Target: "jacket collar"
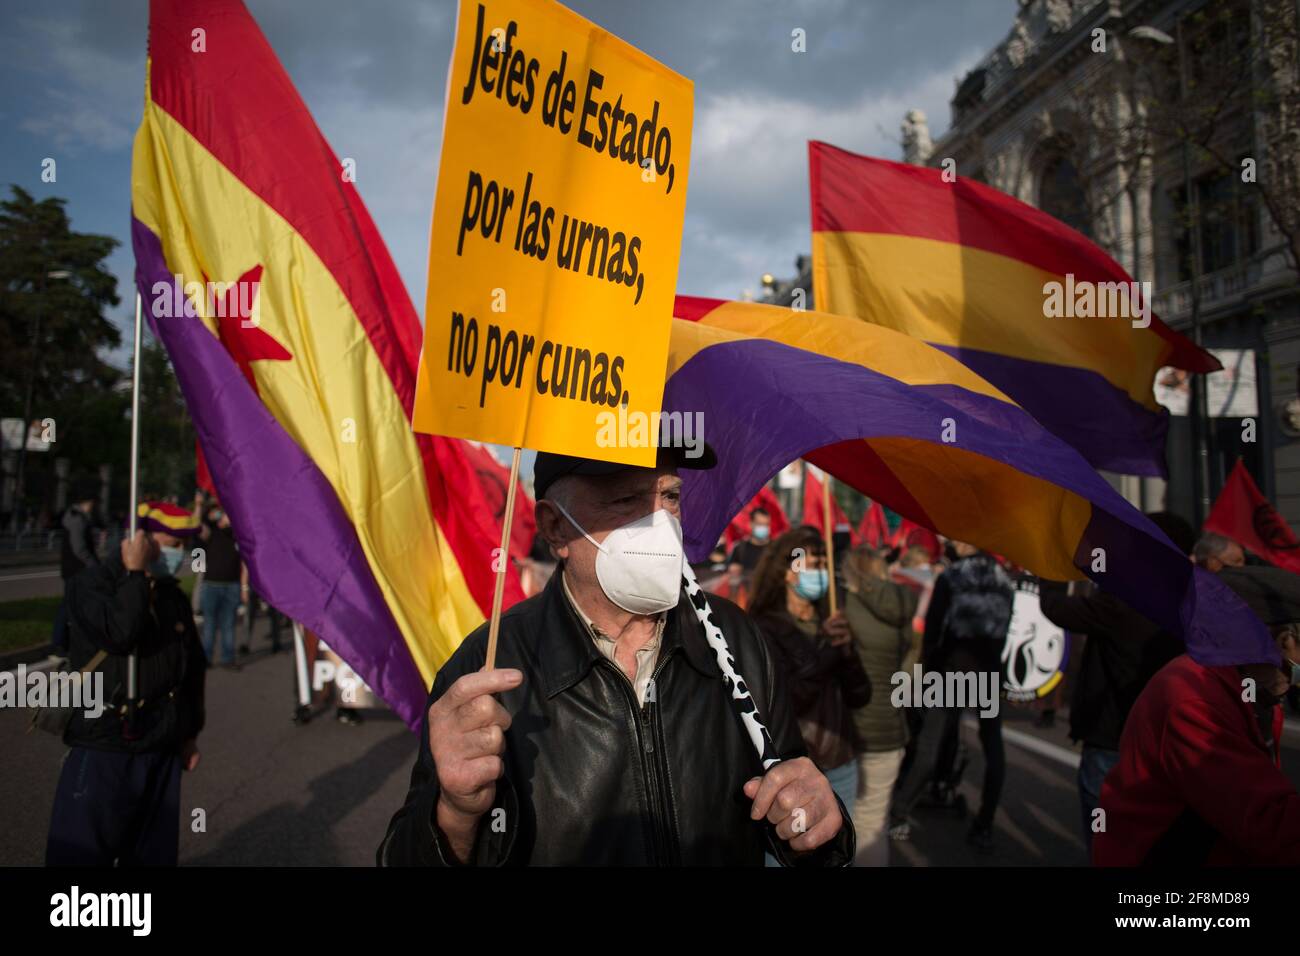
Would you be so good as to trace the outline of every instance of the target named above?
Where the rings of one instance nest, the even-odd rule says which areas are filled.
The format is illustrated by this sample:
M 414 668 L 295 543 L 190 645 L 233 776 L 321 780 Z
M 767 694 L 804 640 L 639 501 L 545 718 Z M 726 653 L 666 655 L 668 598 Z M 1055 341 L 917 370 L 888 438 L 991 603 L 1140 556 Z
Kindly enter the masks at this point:
M 543 690 L 548 699 L 577 684 L 602 657 L 589 634 L 587 626 L 565 595 L 561 581 L 563 563 L 557 566 L 541 596 L 540 633 L 537 664 Z M 668 611 L 656 668 L 672 656 L 680 653 L 696 670 L 707 676 L 719 676 L 717 663 L 708 647 L 688 597 L 682 589 L 677 606 Z

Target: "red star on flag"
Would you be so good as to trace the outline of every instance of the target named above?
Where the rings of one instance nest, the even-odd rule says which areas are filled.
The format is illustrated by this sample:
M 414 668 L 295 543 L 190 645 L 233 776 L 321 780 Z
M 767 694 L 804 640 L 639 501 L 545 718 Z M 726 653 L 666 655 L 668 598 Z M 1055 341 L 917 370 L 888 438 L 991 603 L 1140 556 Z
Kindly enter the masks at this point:
M 263 360 L 288 361 L 294 358 L 277 340 L 240 314 L 240 302 L 248 301 L 250 313 L 259 288 L 263 267 L 259 264 L 243 274 L 234 286 L 225 290 L 221 307 L 212 304 L 217 323 L 219 340 L 235 362 L 256 394 L 260 394 L 251 366 L 252 361 Z M 202 449 L 196 439 L 196 474 L 198 486 L 215 495 L 215 491 Z M 243 301 L 239 293 L 244 283 L 252 283 L 253 292 Z M 210 282 L 204 274 L 205 286 Z
M 259 264 L 244 273 L 233 287 L 225 290 L 221 307 L 213 303 L 218 327 L 218 337 L 254 390 L 259 391 L 250 364 L 258 360 L 292 361 L 293 356 L 275 339 L 255 324 L 250 324 L 245 316 L 241 315 L 239 290 L 246 283 L 251 284 L 254 292 L 246 300 L 250 305 L 254 302 L 259 288 L 263 267 Z

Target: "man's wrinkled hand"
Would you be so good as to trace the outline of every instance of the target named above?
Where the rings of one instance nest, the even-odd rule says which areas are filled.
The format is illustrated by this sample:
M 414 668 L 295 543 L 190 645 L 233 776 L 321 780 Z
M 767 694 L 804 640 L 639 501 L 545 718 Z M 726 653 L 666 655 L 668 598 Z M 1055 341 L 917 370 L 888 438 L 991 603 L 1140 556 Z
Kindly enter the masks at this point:
M 764 776 L 752 778 L 744 786 L 744 794 L 753 800 L 751 819 L 758 820 L 765 818 L 775 825 L 777 837 L 788 842 L 794 852 L 807 852 L 822 846 L 836 836 L 843 824 L 842 814 L 828 780 L 806 756 L 776 764 Z
M 475 821 L 491 807 L 495 798 L 496 784 L 504 769 L 505 732 L 511 725 L 510 713 L 491 695 L 518 687 L 524 679 L 520 670 L 505 668 L 466 674 L 457 679 L 428 710 L 429 741 L 440 784 L 440 802 L 456 816 L 466 821 Z

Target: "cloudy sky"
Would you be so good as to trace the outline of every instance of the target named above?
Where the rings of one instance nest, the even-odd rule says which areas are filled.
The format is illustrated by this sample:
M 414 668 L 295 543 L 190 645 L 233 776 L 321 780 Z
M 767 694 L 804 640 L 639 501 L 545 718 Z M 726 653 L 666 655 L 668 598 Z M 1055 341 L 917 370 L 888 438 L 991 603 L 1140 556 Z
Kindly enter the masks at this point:
M 761 274 L 791 275 L 795 254 L 809 251 L 806 141 L 816 137 L 859 152 L 900 159 L 898 127 L 907 108 L 923 108 L 936 138 L 946 128 L 954 82 L 1010 30 L 1017 0 L 659 0 L 574 0 L 574 9 L 693 80 L 696 99 L 689 191 L 678 287 L 682 293 L 733 297 L 757 288 Z M 428 235 L 441 136 L 442 105 L 456 4 L 447 0 L 247 0 L 250 8 L 337 154 L 357 160 L 357 184 L 422 312 Z M 141 110 L 147 19 L 146 0 L 0 0 L 0 187 L 15 182 L 39 197 L 65 196 L 75 229 L 113 235 L 123 242 L 112 261 L 124 300 L 114 316 L 125 330 L 130 323 L 129 174 L 131 143 Z M 41 163 L 46 156 L 57 160 L 57 183 L 41 183 Z M 806 30 L 807 52 L 791 52 L 791 32 Z

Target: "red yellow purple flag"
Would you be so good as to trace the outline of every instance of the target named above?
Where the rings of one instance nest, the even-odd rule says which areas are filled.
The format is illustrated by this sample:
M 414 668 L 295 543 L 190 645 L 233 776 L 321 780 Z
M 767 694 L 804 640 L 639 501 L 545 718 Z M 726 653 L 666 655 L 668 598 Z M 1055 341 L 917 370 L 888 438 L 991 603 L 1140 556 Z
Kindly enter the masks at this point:
M 1119 264 L 1089 239 L 1038 209 L 962 175 L 947 181 L 942 171 L 858 155 L 820 142 L 809 143 L 812 226 L 813 294 L 820 311 L 853 316 L 914 336 L 954 356 L 1025 409 L 1054 434 L 1075 447 L 1095 467 L 1122 473 L 1164 476 L 1168 413 L 1155 402 L 1152 385 L 1158 368 L 1167 365 L 1199 373 L 1219 369 L 1218 360 L 1150 314 L 1150 298 Z
M 481 492 L 477 474 L 459 441 L 413 434 L 410 421 L 421 335 L 420 319 L 358 194 L 252 17 L 239 0 L 151 3 L 145 107 L 133 152 L 132 196 L 137 282 L 151 326 L 169 352 L 217 489 L 230 516 L 255 588 L 276 608 L 315 631 L 412 726 L 421 720 L 425 693 L 437 669 L 490 608 L 499 525 Z M 507 601 L 523 596 L 511 574 Z
M 1277 660 L 1277 649 L 1263 625 L 1217 577 L 1197 567 L 1072 448 L 995 387 L 948 354 L 913 337 L 852 317 L 766 305 L 679 296 L 676 301 L 664 403 L 666 413 L 700 414 L 719 462 L 712 470 L 683 472 L 683 531 L 688 557 L 702 559 L 736 511 L 788 462 L 801 457 L 920 526 L 998 553 L 1041 576 L 1063 581 L 1087 577 L 1184 640 L 1191 655 L 1207 666 Z

